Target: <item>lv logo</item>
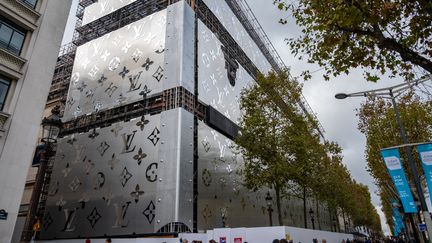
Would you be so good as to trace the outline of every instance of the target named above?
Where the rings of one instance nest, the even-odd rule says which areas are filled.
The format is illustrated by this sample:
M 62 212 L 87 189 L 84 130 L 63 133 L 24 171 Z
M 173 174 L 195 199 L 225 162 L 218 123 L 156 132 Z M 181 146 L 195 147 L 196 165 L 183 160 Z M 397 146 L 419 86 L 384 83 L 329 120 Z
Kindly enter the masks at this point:
M 131 133 L 133 134 L 129 134 L 123 133 L 122 136 L 124 144 L 124 149 L 123 147 L 122 153 L 129 153 L 134 151 L 136 147 L 136 145 L 135 144 L 132 148 L 132 143 L 135 135 L 137 131 L 138 130 L 136 130 Z
M 142 72 L 141 70 L 138 74 L 134 75 L 129 75 L 128 78 L 129 76 L 130 87 L 128 93 L 131 92 L 135 91 L 139 89 L 140 89 L 141 85 L 140 83 L 138 87 L 137 84 L 142 73 Z
M 121 206 L 120 207 L 118 203 L 114 204 L 116 216 L 115 224 L 111 227 L 116 228 L 120 228 L 127 227 L 128 223 L 128 222 L 125 223 L 126 214 L 129 206 L 131 204 L 130 200 L 129 202 L 127 202 Z
M 65 219 L 65 224 L 62 231 L 67 232 L 71 232 L 75 231 L 76 227 L 73 223 L 76 215 L 77 210 L 75 209 L 64 209 Z

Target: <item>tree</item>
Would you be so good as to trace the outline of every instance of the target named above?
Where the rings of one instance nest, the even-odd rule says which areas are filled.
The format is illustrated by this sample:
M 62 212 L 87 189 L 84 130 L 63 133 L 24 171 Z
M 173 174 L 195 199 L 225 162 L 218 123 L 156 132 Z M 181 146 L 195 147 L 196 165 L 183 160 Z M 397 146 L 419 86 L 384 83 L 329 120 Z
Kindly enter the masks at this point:
M 391 199 L 398 197 L 390 177 L 380 155 L 380 149 L 397 145 L 402 144 L 402 140 L 399 133 L 399 128 L 396 121 L 394 111 L 390 101 L 375 97 L 369 97 L 358 112 L 359 120 L 359 129 L 366 137 L 366 148 L 365 150 L 368 169 L 380 191 L 380 196 L 383 207 L 383 211 L 390 226 L 392 227 L 392 218 Z M 415 143 L 429 141 L 432 137 L 432 102 L 422 100 L 419 96 L 412 92 L 410 92 L 401 97 L 397 102 L 401 115 L 401 119 L 406 131 L 407 136 L 409 143 Z M 408 164 L 404 163 L 405 170 L 409 179 L 412 178 Z M 401 149 L 402 161 L 408 161 L 405 152 Z M 417 168 L 421 168 L 420 162 L 417 156 L 414 156 Z
M 317 163 L 313 158 L 313 145 L 320 142 L 317 133 L 310 132 L 314 129 L 314 124 L 309 122 L 309 117 L 303 116 L 297 104 L 302 89 L 297 82 L 287 82 L 288 74 L 284 72 L 279 74 L 271 71 L 266 77 L 261 74 L 258 78 L 258 84 L 254 85 L 242 93 L 240 104 L 243 114 L 240 125 L 242 129 L 236 140 L 238 150 L 242 153 L 245 160 L 245 166 L 243 171 L 245 186 L 250 189 L 256 190 L 263 186 L 267 186 L 275 190 L 279 224 L 282 225 L 282 216 L 280 206 L 281 192 L 285 191 L 292 181 L 303 187 L 304 196 L 310 180 L 313 164 Z M 288 94 L 284 101 L 284 108 L 282 112 L 279 104 L 275 102 L 274 95 L 268 90 L 276 90 L 280 93 Z M 306 196 L 302 197 L 306 200 Z
M 301 86 L 295 81 L 287 82 L 288 76 L 286 72 L 280 73 L 270 72 L 267 76 L 259 75 L 258 83 L 243 91 L 240 101 L 240 105 L 243 115 L 240 123 L 241 131 L 236 139 L 236 148 L 243 156 L 245 163 L 242 173 L 244 180 L 244 184 L 247 188 L 255 191 L 264 186 L 275 190 L 278 221 L 282 226 L 281 202 L 287 195 L 293 195 L 303 200 L 304 227 L 307 228 L 307 217 L 308 211 L 306 205 L 307 199 L 313 197 L 323 203 L 327 202 L 335 213 L 339 207 L 353 218 L 354 222 L 367 226 L 371 226 L 376 213 L 370 201 L 370 197 L 367 187 L 355 183 L 346 167 L 342 163 L 341 149 L 335 142 L 326 142 L 322 144 L 314 122 L 310 117 L 303 114 L 298 105 L 298 100 L 301 93 Z M 284 105 L 280 104 L 275 96 L 274 89 L 280 94 L 284 94 Z M 317 210 L 317 218 L 320 212 Z
M 368 81 L 378 81 L 378 75 L 390 71 L 392 77 L 399 75 L 409 80 L 414 78 L 413 67 L 419 67 L 427 73 L 432 73 L 432 2 L 425 0 L 403 0 L 395 1 L 373 0 L 301 0 L 295 1 L 273 0 L 279 9 L 289 11 L 295 19 L 298 26 L 302 27 L 302 36 L 287 41 L 294 55 L 307 54 L 311 63 L 316 63 L 325 68 L 324 78 L 328 80 L 331 75 L 336 76 L 343 73 L 348 73 L 350 69 L 359 67 L 369 71 L 363 72 Z M 303 77 L 310 78 L 310 73 L 306 70 Z M 280 23 L 288 23 L 283 18 Z

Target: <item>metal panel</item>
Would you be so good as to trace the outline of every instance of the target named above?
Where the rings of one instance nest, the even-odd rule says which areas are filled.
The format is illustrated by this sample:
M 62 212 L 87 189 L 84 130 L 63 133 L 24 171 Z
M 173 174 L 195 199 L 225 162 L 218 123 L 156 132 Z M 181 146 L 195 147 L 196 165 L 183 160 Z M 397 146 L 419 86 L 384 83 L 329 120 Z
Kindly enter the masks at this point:
M 78 47 L 76 54 L 64 117 L 66 121 L 78 116 L 91 113 L 136 101 L 142 98 L 139 94 L 142 90 L 149 94 L 161 91 L 164 78 L 164 63 L 166 24 L 166 10 L 162 10 L 124 27 Z
M 85 10 L 83 18 L 82 25 L 85 25 L 93 21 L 111 13 L 127 5 L 136 1 L 137 0 L 100 0 L 95 3 L 85 8 Z
M 213 33 L 199 20 L 198 27 L 198 41 L 199 45 L 198 49 L 199 67 L 198 73 L 199 77 L 199 99 L 205 103 L 210 105 L 228 118 L 237 123 L 240 116 L 239 102 L 241 91 L 246 87 L 253 83 L 253 79 L 241 65 L 236 72 L 236 79 L 234 85 L 229 81 L 227 70 L 225 66 L 225 59 L 221 47 L 221 43 Z
M 218 18 L 223 25 L 240 46 L 243 50 L 262 73 L 266 73 L 271 70 L 271 66 L 265 57 L 239 21 L 232 11 L 228 5 L 225 0 L 204 0 L 205 3 L 209 8 Z
M 155 115 L 134 119 L 128 122 L 120 122 L 107 127 L 80 134 L 76 134 L 59 140 L 54 168 L 50 185 L 46 211 L 43 222 L 42 237 L 46 239 L 59 238 L 69 238 L 112 235 L 124 235 L 136 233 L 153 233 L 155 226 L 156 210 L 158 206 L 156 201 L 158 189 L 159 163 L 159 154 L 160 138 L 165 131 L 173 128 L 160 126 L 160 115 Z
M 167 7 L 167 13 L 166 43 L 165 60 L 165 80 L 163 83 L 163 88 L 166 89 L 182 86 L 192 93 L 194 93 L 194 74 L 195 69 L 194 65 L 195 51 L 195 14 L 191 7 L 184 1 L 180 1 Z
M 161 125 L 164 131 L 161 135 L 161 143 L 159 153 L 159 180 L 157 184 L 158 195 L 156 212 L 157 218 L 155 231 L 168 224 L 174 222 L 181 222 L 185 224 L 192 230 L 193 204 L 192 197 L 193 199 L 193 163 L 193 115 L 181 108 L 164 112 L 161 114 Z
M 265 190 L 254 193 L 248 190 L 242 186 L 242 179 L 239 174 L 243 166 L 243 161 L 241 156 L 234 153 L 232 149 L 233 142 L 214 130 L 210 128 L 202 122 L 199 122 L 198 151 L 199 155 L 198 170 L 198 230 L 211 229 L 217 227 L 222 227 L 222 216 L 224 213 L 226 220 L 225 224 L 231 227 L 245 227 L 262 226 L 267 225 L 267 215 L 265 197 Z

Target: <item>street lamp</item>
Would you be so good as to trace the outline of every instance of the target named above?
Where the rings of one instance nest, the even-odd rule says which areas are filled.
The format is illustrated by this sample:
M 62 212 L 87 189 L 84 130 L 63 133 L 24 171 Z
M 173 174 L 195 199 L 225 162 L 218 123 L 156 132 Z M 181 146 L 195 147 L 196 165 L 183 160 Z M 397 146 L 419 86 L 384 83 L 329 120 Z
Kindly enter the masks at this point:
M 270 226 L 273 226 L 272 219 L 272 211 L 273 213 L 272 204 L 272 200 L 273 198 L 271 196 L 269 191 L 268 191 L 266 196 L 265 199 L 267 203 L 267 207 L 269 208 L 267 208 L 269 215 L 269 220 Z
M 41 154 L 40 165 L 36 177 L 31 197 L 29 210 L 26 221 L 25 230 L 21 237 L 23 241 L 30 241 L 33 235 L 35 235 L 40 229 L 40 223 L 43 212 L 41 212 L 40 207 L 40 201 L 42 197 L 42 190 L 50 183 L 46 180 L 46 174 L 49 162 L 49 160 L 55 153 L 53 149 L 53 145 L 55 145 L 62 125 L 62 123 L 59 117 L 60 111 L 58 105 L 52 109 L 51 113 L 52 113 L 49 117 L 45 117 L 42 121 L 42 135 L 41 142 L 45 145 L 43 153 Z
M 315 221 L 314 216 L 314 212 L 312 208 L 310 208 L 309 213 L 311 220 L 312 224 L 312 228 L 315 229 L 315 228 L 314 219 Z
M 430 80 L 432 76 L 427 76 L 427 77 L 420 79 L 402 83 L 394 86 L 384 88 L 353 93 L 347 94 L 343 93 L 339 93 L 335 95 L 335 99 L 344 99 L 350 97 L 365 97 L 369 95 L 383 97 L 381 98 L 391 99 L 395 115 L 399 128 L 400 135 L 402 139 L 404 144 L 408 144 L 408 140 L 406 134 L 400 115 L 399 110 L 395 98 L 407 90 L 415 86 Z M 421 206 L 427 226 L 432 224 L 430 222 L 431 219 L 427 207 L 420 181 L 416 166 L 413 159 L 411 150 L 411 146 L 404 146 L 407 156 L 411 171 L 413 175 L 414 183 L 420 200 Z M 429 238 L 432 238 L 432 229 L 428 227 Z M 417 242 L 419 239 L 416 231 L 415 235 Z
M 42 125 L 43 129 L 42 138 L 41 140 L 45 145 L 52 144 L 56 143 L 60 130 L 62 123 L 59 117 L 59 112 L 60 114 L 59 108 L 55 107 L 51 112 L 52 114 L 48 117 L 43 118 L 41 125 Z

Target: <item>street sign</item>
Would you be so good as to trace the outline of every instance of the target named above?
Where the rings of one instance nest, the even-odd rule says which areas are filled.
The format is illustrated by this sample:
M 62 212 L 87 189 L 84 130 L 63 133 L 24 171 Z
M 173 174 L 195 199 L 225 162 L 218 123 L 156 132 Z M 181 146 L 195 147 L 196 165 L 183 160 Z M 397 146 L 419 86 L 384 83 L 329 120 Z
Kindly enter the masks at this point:
M 1 209 L 0 212 L 0 220 L 7 220 L 8 213 L 3 209 Z
M 425 232 L 426 230 L 426 224 L 418 224 L 419 230 L 421 232 Z

